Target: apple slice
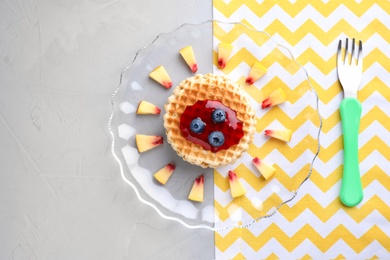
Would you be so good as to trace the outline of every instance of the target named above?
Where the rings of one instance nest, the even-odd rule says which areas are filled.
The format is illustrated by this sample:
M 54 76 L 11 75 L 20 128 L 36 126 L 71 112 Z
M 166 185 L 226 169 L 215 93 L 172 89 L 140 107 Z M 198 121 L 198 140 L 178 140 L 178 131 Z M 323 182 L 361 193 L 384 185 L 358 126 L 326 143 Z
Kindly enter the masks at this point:
M 166 183 L 174 171 L 176 167 L 173 163 L 169 163 L 154 174 L 154 177 L 162 184 L 166 184 Z
M 157 67 L 148 75 L 157 82 L 159 83 L 166 88 L 168 88 L 172 87 L 172 82 L 167 72 L 164 67 L 160 65 L 160 66 Z
M 162 136 L 146 135 L 136 134 L 136 143 L 139 153 L 145 152 L 158 146 L 162 144 L 163 144 L 163 140 Z
M 287 99 L 285 92 L 280 88 L 274 90 L 266 99 L 262 101 L 262 109 L 264 109 L 275 105 L 280 104 L 286 101 Z
M 271 165 L 267 163 L 262 160 L 261 161 L 258 157 L 254 157 L 252 161 L 253 163 L 259 171 L 263 177 L 267 180 L 269 178 L 275 173 L 276 169 Z
M 238 178 L 235 172 L 231 171 L 230 170 L 228 174 L 230 187 L 231 195 L 234 198 L 239 197 L 245 194 L 246 192 L 246 190 Z
M 252 84 L 264 75 L 267 71 L 267 69 L 262 65 L 258 62 L 255 62 L 250 71 L 249 74 L 246 79 L 246 83 L 251 84 Z
M 290 142 L 292 134 L 292 131 L 288 129 L 283 129 L 279 130 L 273 129 L 268 129 L 266 130 L 265 131 L 265 135 L 287 142 Z
M 233 47 L 231 44 L 225 43 L 220 43 L 218 47 L 218 68 L 220 69 L 224 69 L 230 56 L 233 49 Z
M 192 46 L 187 46 L 180 50 L 181 57 L 182 56 L 187 64 L 190 68 L 193 73 L 196 73 L 198 69 L 198 67 L 193 50 Z
M 191 190 L 189 194 L 188 199 L 191 200 L 201 202 L 203 201 L 204 193 L 204 177 L 203 175 L 199 175 L 195 180 Z
M 149 102 L 142 100 L 139 104 L 136 113 L 139 114 L 150 114 L 157 115 L 161 113 L 161 109 L 155 105 Z

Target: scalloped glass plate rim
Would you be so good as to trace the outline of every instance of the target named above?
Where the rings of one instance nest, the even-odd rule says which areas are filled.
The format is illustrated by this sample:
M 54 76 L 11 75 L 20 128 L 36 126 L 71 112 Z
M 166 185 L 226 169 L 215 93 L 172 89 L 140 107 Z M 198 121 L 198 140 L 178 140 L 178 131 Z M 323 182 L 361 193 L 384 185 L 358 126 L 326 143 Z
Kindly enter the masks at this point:
M 118 85 L 112 94 L 110 99 L 111 105 L 111 113 L 108 122 L 108 128 L 111 139 L 111 153 L 115 160 L 118 164 L 121 176 L 124 182 L 131 186 L 135 192 L 139 201 L 151 207 L 163 218 L 169 220 L 173 220 L 188 228 L 192 229 L 203 228 L 218 232 L 223 230 L 235 228 L 246 228 L 259 221 L 264 218 L 268 218 L 274 215 L 278 211 L 280 207 L 294 199 L 298 193 L 302 185 L 310 178 L 312 171 L 314 162 L 318 156 L 320 149 L 320 134 L 322 127 L 322 119 L 319 112 L 318 95 L 311 83 L 307 72 L 305 68 L 297 62 L 291 51 L 286 47 L 278 43 L 267 33 L 263 31 L 256 30 L 240 22 L 225 22 L 213 19 L 198 23 L 185 23 L 171 31 L 163 32 L 157 35 L 155 39 L 149 44 L 138 49 L 131 63 L 122 70 L 120 76 L 119 83 Z M 316 99 L 315 102 L 319 123 L 317 139 L 317 149 L 311 161 L 307 176 L 303 180 L 290 198 L 282 202 L 268 214 L 252 220 L 250 223 L 240 224 L 235 224 L 237 225 L 216 228 L 202 224 L 196 225 L 192 225 L 179 218 L 166 215 L 156 205 L 142 197 L 136 185 L 126 178 L 124 171 L 124 167 L 121 160 L 115 152 L 115 141 L 117 137 L 112 128 L 113 120 L 116 114 L 115 98 L 120 89 L 123 79 L 123 75 L 134 63 L 141 52 L 156 42 L 160 37 L 174 32 L 186 26 L 193 26 L 202 25 L 206 23 L 212 23 L 215 22 L 230 25 L 241 25 L 252 31 L 264 34 L 277 46 L 287 51 L 289 57 L 296 65 L 305 72 L 306 79 L 309 85 L 311 90 L 314 94 Z

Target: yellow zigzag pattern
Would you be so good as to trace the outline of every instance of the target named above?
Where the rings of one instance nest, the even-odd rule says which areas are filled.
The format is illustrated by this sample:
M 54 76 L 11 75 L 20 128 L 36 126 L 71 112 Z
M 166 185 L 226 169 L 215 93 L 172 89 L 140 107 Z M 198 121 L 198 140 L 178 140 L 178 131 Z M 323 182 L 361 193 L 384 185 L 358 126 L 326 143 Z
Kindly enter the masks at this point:
M 327 228 L 327 223 L 337 212 L 341 211 L 357 223 L 363 222 L 374 212 L 378 212 L 390 223 L 390 205 L 388 199 L 375 195 L 359 207 L 345 208 L 337 198 L 323 206 L 315 199 L 315 195 L 328 191 L 340 182 L 343 166 L 340 165 L 325 177 L 319 173 L 323 170 L 314 168 L 309 181 L 318 188 L 318 192 L 302 195 L 291 207 L 287 204 L 280 208 L 279 213 L 290 222 L 296 220 L 306 210 L 310 210 L 324 223 L 322 227 L 312 227 L 309 222 L 290 238 L 277 223 L 269 225 L 257 238 L 249 229 L 234 229 L 224 237 L 216 233 L 215 238 L 216 246 L 222 253 L 240 238 L 255 251 L 259 251 L 272 238 L 291 252 L 298 247 L 307 238 L 323 252 L 328 251 L 335 243 L 341 239 L 358 254 L 371 245 L 374 240 L 389 252 L 390 236 L 381 230 L 379 226 L 367 223 L 371 228 L 359 238 L 341 224 L 323 238 L 314 228 Z M 275 15 L 274 19 L 262 29 L 271 35 L 278 34 L 286 40 L 291 46 L 301 48 L 300 43 L 309 33 L 320 43 L 328 48 L 335 43 L 342 34 L 360 39 L 365 42 L 378 35 L 390 45 L 390 28 L 379 16 L 369 22 L 362 29 L 357 29 L 344 18 L 339 20 L 326 30 L 312 19 L 307 19 L 296 29 L 291 29 L 288 22 Z M 379 7 L 390 15 L 390 2 L 378 0 L 374 1 L 362 1 L 358 4 L 355 0 L 322 2 L 303 0 L 278 2 L 272 1 L 263 1 L 259 3 L 255 0 L 233 0 L 226 4 L 223 0 L 213 0 L 214 10 L 229 18 L 242 7 L 247 6 L 260 20 L 273 15 L 268 12 L 276 6 L 292 18 L 304 14 L 303 10 L 307 7 L 314 8 L 324 17 L 328 17 L 342 5 L 359 17 L 363 15 L 373 6 Z M 296 58 L 300 64 L 306 65 L 312 63 L 317 70 L 310 74 L 310 80 L 321 100 L 323 106 L 330 106 L 332 101 L 341 94 L 342 88 L 337 79 L 336 70 L 336 51 L 325 59 L 313 45 L 302 51 Z M 289 161 L 293 162 L 308 149 L 313 153 L 317 152 L 315 145 L 307 147 L 307 143 L 316 143 L 314 138 L 307 136 L 293 148 L 268 140 L 259 148 L 252 144 L 247 152 L 252 156 L 264 157 L 276 149 Z M 317 159 L 324 163 L 331 161 L 343 148 L 342 134 L 337 137 L 331 131 L 340 126 L 340 116 L 338 108 L 333 108 L 323 119 L 322 133 L 329 135 L 320 138 L 335 138 L 326 147 L 322 144 L 320 153 Z M 262 208 L 258 208 L 246 197 L 237 198 L 224 207 L 215 200 L 215 206 L 219 213 L 219 218 L 224 221 L 228 219 L 235 204 L 239 203 L 248 214 L 255 218 L 262 215 L 283 200 L 279 196 L 273 194 L 263 201 Z M 265 127 L 276 119 L 286 127 L 297 126 L 296 122 L 305 122 L 304 114 L 315 112 L 313 108 L 308 107 L 293 118 L 276 106 L 259 118 L 255 129 L 261 134 Z M 363 103 L 373 97 L 374 92 L 390 103 L 390 93 L 385 74 L 373 78 L 359 89 L 358 98 Z M 372 66 L 381 66 L 384 72 L 390 73 L 390 54 L 386 49 L 373 48 L 370 52 L 364 52 L 364 73 L 372 73 Z M 359 159 L 361 163 L 376 150 L 390 161 L 390 144 L 373 133 L 359 151 Z M 360 133 L 364 132 L 372 123 L 377 122 L 390 133 L 390 111 L 385 111 L 379 106 L 375 106 L 361 118 Z M 293 95 L 288 86 L 283 82 L 283 78 L 275 77 L 260 90 L 253 86 L 244 86 L 245 90 L 259 103 L 275 85 L 283 87 L 290 99 L 293 105 L 301 98 Z M 364 188 L 376 181 L 390 192 L 390 178 L 388 169 L 381 169 L 379 165 L 374 165 L 363 174 L 362 183 Z M 310 165 L 306 164 L 292 177 L 288 176 L 284 170 L 278 167 L 274 178 L 285 185 L 286 190 L 294 191 L 305 176 Z M 255 191 L 260 191 L 270 182 L 250 173 L 250 169 L 241 163 L 235 169 L 246 182 L 251 184 Z M 224 72 L 228 74 L 244 61 L 250 67 L 257 58 L 244 48 L 232 56 Z M 225 34 L 221 28 L 216 27 L 214 37 L 220 42 L 233 42 L 241 36 L 233 30 Z M 226 178 L 216 171 L 215 176 L 215 185 L 225 193 L 230 187 Z M 233 259 L 246 259 L 244 252 L 239 252 Z M 326 89 L 320 84 L 325 76 L 329 81 Z M 266 259 L 279 259 L 278 253 L 267 255 Z M 271 62 L 272 54 L 264 58 L 261 63 Z M 302 254 L 302 259 L 316 258 L 308 254 Z M 334 259 L 345 259 L 344 255 L 340 252 Z M 247 16 L 242 22 L 251 26 Z M 309 119 L 315 126 L 319 124 L 317 120 Z M 253 39 L 251 32 L 247 31 L 246 36 Z M 308 86 L 302 85 L 297 87 L 305 90 Z M 370 259 L 377 259 L 374 254 Z
M 373 34 L 373 32 L 380 31 L 384 32 L 380 35 L 390 44 L 390 36 L 386 36 L 390 31 L 385 25 L 377 20 L 373 20 L 363 31 L 358 31 L 350 24 L 343 20 L 339 22 L 327 32 L 323 31 L 320 27 L 310 20 L 304 23 L 300 28 L 293 32 L 288 29 L 282 22 L 276 20 L 264 30 L 273 35 L 277 33 L 282 35 L 286 38 L 289 39 L 289 43 L 293 46 L 295 45 L 309 32 L 320 41 L 323 45 L 330 45 L 341 34 L 348 31 L 348 35 L 362 40 L 363 42 L 368 40 Z
M 225 17 L 229 17 L 244 5 L 248 7 L 259 17 L 261 17 L 268 13 L 271 9 L 271 8 L 275 6 L 274 2 L 266 1 L 259 3 L 255 0 L 232 1 L 227 3 L 221 0 L 214 0 L 213 3 L 214 8 L 221 12 Z M 325 17 L 329 16 L 332 13 L 340 6 L 340 2 L 334 1 L 329 1 L 328 3 L 324 3 L 321 1 L 316 1 L 298 0 L 291 3 L 286 1 L 278 5 L 282 9 L 291 16 L 294 17 L 300 13 L 304 8 L 310 5 L 316 9 L 320 13 Z M 341 3 L 358 16 L 361 16 L 367 10 L 376 5 L 380 6 L 384 10 L 390 10 L 390 3 L 387 1 L 363 1 L 360 3 L 358 3 L 354 0 L 346 0 Z
M 293 207 L 289 207 L 287 204 L 280 208 L 278 214 L 280 214 L 290 222 L 291 222 L 300 216 L 305 210 L 309 210 L 314 213 L 322 222 L 326 222 L 343 207 L 345 209 L 338 198 L 329 203 L 329 205 L 325 207 L 318 203 L 317 200 L 307 193 L 300 200 L 295 203 Z M 216 201 L 215 206 L 219 213 L 218 218 L 225 222 L 229 217 L 229 216 L 236 211 L 230 212 L 234 209 L 239 210 L 236 206 L 239 202 L 243 205 L 242 208 L 250 215 L 254 218 L 262 216 L 277 203 L 281 203 L 283 202 L 281 198 L 275 194 L 270 196 L 270 197 L 263 201 L 263 207 L 261 208 L 257 207 L 249 200 L 245 197 L 246 196 L 237 198 L 224 207 Z M 390 222 L 390 217 L 388 213 L 390 209 L 390 206 L 377 196 L 374 196 L 360 208 L 350 208 L 344 212 L 351 217 L 355 221 L 359 223 L 369 216 L 374 211 L 378 211 L 386 219 Z M 317 214 L 315 213 L 321 212 L 321 214 Z
M 296 57 L 300 64 L 304 65 L 315 60 L 319 70 L 325 75 L 327 75 L 331 72 L 335 70 L 336 57 L 336 51 L 334 56 L 327 60 L 325 60 L 316 52 L 312 48 L 308 48 L 300 55 Z M 390 68 L 387 66 L 390 62 L 390 58 L 385 55 L 382 51 L 376 48 L 364 55 L 364 64 L 363 71 L 365 71 L 369 68 L 375 63 L 377 63 L 383 67 L 386 70 L 390 72 Z
M 390 148 L 387 143 L 382 140 L 378 137 L 377 136 L 373 136 L 363 147 L 359 149 L 359 160 L 360 162 L 366 158 L 368 156 L 375 150 L 379 152 L 384 155 L 389 155 L 390 151 Z M 339 136 L 333 143 L 327 147 L 325 147 L 321 146 L 321 150 L 319 154 L 319 159 L 325 163 L 332 159 L 335 154 L 340 151 L 340 146 L 341 148 L 343 143 L 342 136 Z
M 365 115 L 361 118 L 360 123 L 360 132 L 363 132 L 372 122 L 377 121 L 386 129 L 390 132 L 390 126 L 388 123 L 390 119 L 388 115 L 385 115 L 387 114 L 377 107 L 374 107 Z M 332 130 L 335 125 L 340 122 L 340 114 L 339 110 L 336 110 L 335 112 L 331 114 L 328 118 L 322 118 L 322 131 L 323 133 L 327 133 L 331 130 Z M 367 92 L 372 92 L 371 94 L 376 91 L 375 88 L 366 88 L 361 91 L 361 92 L 365 92 L 367 89 Z M 376 85 L 380 88 L 381 88 L 380 84 Z M 359 98 L 361 101 L 360 96 L 364 96 L 359 94 Z M 378 90 L 379 93 L 381 93 L 381 90 Z
M 281 244 L 290 252 L 294 250 L 298 246 L 305 240 L 307 239 L 317 246 L 322 252 L 326 252 L 331 247 L 340 239 L 344 240 L 356 253 L 359 253 L 373 242 L 376 241 L 389 250 L 390 238 L 380 229 L 376 226 L 371 227 L 368 231 L 359 238 L 357 238 L 347 229 L 342 225 L 338 226 L 333 230 L 326 237 L 322 237 L 314 228 L 307 224 L 300 229 L 297 233 L 290 237 L 281 229 L 276 224 L 272 224 L 260 235 L 261 239 L 252 234 L 248 229 L 234 229 L 224 237 L 216 233 L 215 238 L 217 247 L 220 251 L 224 251 L 240 237 L 255 251 L 257 251 L 273 238 Z M 285 241 L 289 241 L 289 243 L 284 243 Z M 341 233 L 343 237 L 339 237 Z
M 284 35 L 286 39 L 289 39 L 289 43 L 294 46 L 306 36 L 308 32 L 312 35 L 325 46 L 329 45 L 337 39 L 341 33 L 349 32 L 347 34 L 363 41 L 366 41 L 374 35 L 376 31 L 381 31 L 381 37 L 390 43 L 390 29 L 386 27 L 383 23 L 375 19 L 361 31 L 358 31 L 351 25 L 344 20 L 340 20 L 336 25 L 326 32 L 311 20 L 309 20 L 302 24 L 303 25 L 293 32 L 280 21 L 278 20 L 273 21 L 268 27 L 264 28 L 264 30 L 271 35 L 277 34 Z M 237 35 L 234 30 L 219 38 L 220 32 L 217 26 L 214 36 L 215 37 L 222 41 L 229 42 L 230 39 L 235 39 Z
M 321 212 L 321 214 L 316 216 L 322 221 L 325 222 L 338 211 L 343 207 L 338 198 L 331 202 L 327 207 L 323 208 L 312 196 L 307 194 L 296 203 L 292 208 L 287 205 L 280 208 L 279 213 L 283 215 L 290 222 L 300 215 L 304 210 L 308 209 L 314 212 Z M 215 206 L 219 217 L 222 221 L 226 221 L 233 212 L 234 206 L 238 204 L 250 215 L 254 218 L 258 218 L 268 212 L 273 207 L 283 202 L 287 198 L 280 198 L 277 194 L 273 194 L 264 200 L 261 208 L 253 203 L 245 196 L 234 199 L 224 207 L 216 201 Z M 388 205 L 375 195 L 369 201 L 360 208 L 352 208 L 345 212 L 357 222 L 360 222 L 375 210 L 378 210 L 384 217 L 390 221 L 390 215 L 386 213 L 390 211 L 390 205 Z M 314 183 L 324 192 L 336 184 L 340 180 L 342 172 L 342 165 L 328 177 L 324 178 L 315 171 L 312 173 L 311 180 Z M 294 191 L 306 176 L 308 169 L 311 165 L 305 165 L 292 179 L 279 168 L 277 168 L 278 174 L 275 178 L 284 183 L 290 183 L 286 187 L 289 191 Z M 375 180 L 381 183 L 389 183 L 390 176 L 386 175 L 384 171 L 377 166 L 373 166 L 362 178 L 363 189 Z M 267 185 L 270 180 L 266 181 L 261 178 L 253 176 L 253 174 L 248 174 L 249 170 L 242 164 L 234 170 L 241 173 L 240 177 L 248 183 L 258 192 Z M 224 192 L 229 191 L 229 186 L 228 179 L 216 172 L 214 177 L 216 186 Z M 390 191 L 390 187 L 390 186 L 384 186 Z M 225 195 L 230 197 L 230 194 Z
M 284 187 L 290 191 L 294 191 L 306 176 L 310 166 L 310 164 L 308 164 L 303 167 L 292 177 L 288 175 L 277 165 L 274 166 L 279 173 L 273 177 L 280 182 L 285 183 Z M 341 165 L 326 177 L 324 177 L 314 170 L 310 178 L 310 179 L 321 191 L 326 192 L 332 187 L 341 179 L 343 166 Z M 390 185 L 385 185 L 390 183 L 390 177 L 378 166 L 374 166 L 366 172 L 362 178 L 362 184 L 364 189 L 375 180 L 382 184 L 386 189 L 390 191 Z M 247 183 L 251 183 L 253 188 L 257 191 L 261 190 L 272 180 L 265 180 L 262 178 L 252 174 L 250 170 L 245 165 L 241 164 L 234 170 L 240 173 L 240 177 L 244 179 Z M 224 192 L 228 191 L 229 187 L 229 183 L 227 178 L 217 171 L 216 170 L 214 178 L 216 186 Z
M 326 192 L 331 188 L 341 179 L 343 167 L 342 164 L 326 177 L 324 177 L 314 170 L 312 175 L 310 179 L 321 191 Z M 390 183 L 390 177 L 379 166 L 375 166 L 367 171 L 363 177 L 362 175 L 362 182 L 363 188 L 367 187 L 370 184 L 375 180 L 382 184 Z M 390 191 L 390 185 L 384 185 L 385 188 Z

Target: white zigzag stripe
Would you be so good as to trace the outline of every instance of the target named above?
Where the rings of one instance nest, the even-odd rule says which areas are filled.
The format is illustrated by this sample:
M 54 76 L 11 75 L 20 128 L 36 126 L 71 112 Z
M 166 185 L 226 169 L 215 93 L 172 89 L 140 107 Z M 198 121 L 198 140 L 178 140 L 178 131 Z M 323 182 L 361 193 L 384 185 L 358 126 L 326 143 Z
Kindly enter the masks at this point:
M 375 62 L 367 69 L 366 70 L 363 64 L 363 74 L 362 81 L 360 86 L 363 87 L 375 78 L 377 77 L 383 82 L 388 82 L 388 80 L 390 76 L 390 72 L 388 71 L 378 63 L 376 62 Z
M 379 107 L 378 106 L 379 103 L 380 105 L 381 110 L 389 116 L 390 116 L 390 101 L 386 101 L 388 100 L 378 92 L 376 91 L 375 90 L 362 104 L 362 117 L 364 116 L 371 110 L 375 107 Z
M 320 143 L 322 148 L 327 148 L 331 145 L 342 135 L 342 131 L 341 122 L 339 122 L 327 133 L 321 132 Z M 325 168 L 320 168 L 323 169 Z
M 361 174 L 364 174 L 375 166 L 377 166 L 383 170 L 384 171 L 390 169 L 390 161 L 386 158 L 380 153 L 378 151 L 374 150 L 371 154 L 367 156 L 365 160 L 360 163 L 360 166 Z
M 334 155 L 330 160 L 325 163 L 319 158 L 316 159 L 314 163 L 315 170 L 316 169 L 321 169 L 317 171 L 321 176 L 325 178 L 327 177 L 337 169 L 343 162 L 343 154 L 342 156 L 343 151 L 341 150 L 334 154 Z
M 264 201 L 274 194 L 278 195 L 284 202 L 286 200 L 292 197 L 292 193 L 285 188 L 283 184 L 282 184 L 276 179 L 275 178 L 270 181 L 267 185 L 267 187 L 263 189 L 258 192 L 248 183 L 247 183 L 245 179 L 241 178 L 241 182 L 247 191 L 247 192 L 246 196 L 251 199 L 255 198 Z M 257 207 L 256 203 L 260 202 L 258 201 L 254 201 L 254 205 L 252 205 Z M 261 179 L 258 181 L 262 181 Z
M 277 255 L 279 259 L 300 259 L 304 257 L 309 251 L 311 256 L 318 256 L 322 254 L 320 250 L 310 242 L 306 240 L 300 245 L 295 249 L 291 252 L 287 251 L 277 240 L 272 239 L 266 243 L 258 252 L 254 252 L 250 247 L 245 247 L 241 245 L 242 247 L 246 249 L 247 255 L 254 256 L 256 257 L 252 259 L 262 259 L 267 256 L 273 253 Z M 300 249 L 304 246 L 304 250 Z
M 221 260 L 229 259 L 233 259 L 236 255 L 240 253 L 245 255 L 243 245 L 245 248 L 245 250 L 248 250 L 248 246 L 245 241 L 240 238 L 238 238 L 234 243 L 233 242 L 229 248 L 228 248 L 223 252 L 220 251 L 216 246 L 215 250 L 216 249 L 215 255 L 216 253 L 216 259 Z M 253 253 L 249 254 L 252 258 Z M 253 252 L 253 249 L 249 249 L 252 250 Z
M 297 44 L 293 46 L 279 34 L 277 33 L 271 37 L 277 42 L 277 43 L 290 49 L 295 57 L 298 57 L 307 50 L 312 50 L 316 52 L 321 54 L 321 58 L 325 61 L 327 61 L 333 57 L 336 53 L 339 39 L 343 40 L 343 44 L 345 44 L 344 40 L 346 36 L 343 32 L 333 41 L 329 45 L 325 46 L 317 37 L 310 33 L 306 34 Z M 390 58 L 390 54 L 387 50 L 388 42 L 380 34 L 374 33 L 370 38 L 363 42 L 364 45 L 363 58 L 367 56 L 370 52 L 376 49 L 381 50 L 386 57 Z
M 361 148 L 375 136 L 378 136 L 381 140 L 385 140 L 390 139 L 389 134 L 387 130 L 382 124 L 377 121 L 373 121 L 363 132 L 359 133 L 359 148 Z M 322 147 L 327 148 L 337 140 L 342 134 L 341 122 L 339 122 L 327 133 L 321 133 L 321 142 L 320 142 Z M 323 169 L 325 168 L 320 168 Z
M 298 198 L 289 203 L 290 206 L 294 205 L 298 202 L 300 197 L 307 195 L 314 197 L 319 204 L 323 207 L 328 207 L 329 203 L 338 198 L 341 184 L 340 180 L 327 191 L 325 193 L 320 190 L 319 187 L 312 182 L 310 180 L 304 183 L 304 188 L 302 188 L 298 194 Z M 363 205 L 374 196 L 380 197 L 383 201 L 387 201 L 390 195 L 390 191 L 385 188 L 381 183 L 375 180 L 364 188 L 364 196 L 363 201 L 356 207 L 360 208 Z M 339 173 L 342 175 L 342 172 Z
M 334 258 L 338 255 L 341 254 L 346 258 L 344 259 L 367 259 L 372 258 L 373 255 L 375 255 L 381 259 L 386 259 L 388 256 L 388 251 L 381 244 L 376 241 L 374 241 L 363 250 L 362 251 L 358 253 L 351 249 L 349 245 L 342 240 L 338 240 L 337 242 L 333 244 L 331 248 L 324 254 L 325 259 L 329 259 Z M 342 253 L 339 249 L 343 249 Z
M 303 185 L 299 191 L 299 192 L 296 198 L 290 202 L 289 201 L 289 206 L 292 207 L 299 202 L 300 199 L 306 195 L 309 195 L 314 198 L 317 202 L 319 204 L 323 207 L 328 207 L 330 203 L 331 203 L 336 199 L 338 199 L 340 190 L 341 182 L 339 181 L 337 182 L 325 192 L 324 192 L 315 184 L 310 180 L 312 179 L 308 179 Z M 342 174 L 340 171 L 340 175 Z
M 230 194 L 230 189 L 229 189 L 225 192 L 222 191 L 219 187 L 215 185 L 214 188 L 214 196 L 218 198 L 218 203 L 224 207 L 226 207 L 232 200 L 232 198 Z
M 294 162 L 291 162 L 282 155 L 279 151 L 275 149 L 264 158 L 265 161 L 271 163 L 275 163 L 277 162 L 279 166 L 283 169 L 287 169 L 289 170 L 285 171 L 288 176 L 292 178 L 294 176 L 304 167 L 308 164 L 310 164 L 312 159 L 315 155 L 309 150 L 307 150 L 300 155 L 299 157 L 294 160 Z
M 372 223 L 384 223 L 388 221 L 384 216 L 377 211 L 373 211 L 366 217 L 364 222 L 360 223 L 356 223 L 346 212 L 342 210 L 338 211 L 328 220 L 325 223 L 316 216 L 313 212 L 306 208 L 299 216 L 290 222 L 282 214 L 278 214 L 278 216 L 273 219 L 262 219 L 262 225 L 256 225 L 251 228 L 250 231 L 254 236 L 260 236 L 273 222 L 277 222 L 279 226 L 289 226 L 288 229 L 283 230 L 287 236 L 291 237 L 301 230 L 307 224 L 307 219 L 310 219 L 310 226 L 315 227 L 322 227 L 316 229 L 316 232 L 323 237 L 327 236 L 338 226 L 342 225 L 348 229 L 355 237 L 359 238 L 367 232 L 372 227 Z M 383 232 L 390 231 L 390 227 L 384 226 Z M 244 217 L 251 217 L 249 215 Z
M 335 69 L 333 70 L 326 76 L 318 69 L 311 63 L 306 63 L 305 67 L 311 77 L 317 82 L 321 82 L 321 87 L 326 90 L 334 84 L 338 80 L 337 75 L 337 69 L 335 63 Z M 378 78 L 383 82 L 387 82 L 390 76 L 390 72 L 380 65 L 379 63 L 375 62 L 368 68 L 363 71 L 363 75 L 362 80 L 360 85 L 360 89 L 361 89 L 370 83 L 373 79 Z M 323 83 L 327 81 L 327 84 Z M 340 89 L 342 90 L 341 84 Z
M 390 168 L 390 161 L 381 155 L 378 151 L 374 150 L 371 154 L 366 157 L 360 164 L 360 169 L 362 175 L 370 170 L 376 165 L 384 171 Z M 325 178 L 327 177 L 336 170 L 338 166 L 342 165 L 343 154 L 342 156 L 343 151 L 341 150 L 335 154 L 330 160 L 325 163 L 324 164 L 320 158 L 316 159 L 315 164 L 315 169 L 322 169 L 318 173 Z
M 259 17 L 245 5 L 244 5 L 239 8 L 230 16 L 228 20 L 233 21 L 240 21 L 244 18 L 252 25 L 259 30 L 264 30 L 276 20 L 280 20 L 282 24 L 287 24 L 289 29 L 294 32 L 301 27 L 305 23 L 310 20 L 316 24 L 320 24 L 323 31 L 327 32 L 335 26 L 342 20 L 346 20 L 349 24 L 353 24 L 355 29 L 358 31 L 362 31 L 366 27 L 375 20 L 378 19 L 384 22 L 390 22 L 388 14 L 378 6 L 374 5 L 369 9 L 360 17 L 357 16 L 345 6 L 341 5 L 330 14 L 329 16 L 325 17 L 316 9 L 310 5 L 306 6 L 300 13 L 293 17 L 292 17 L 279 6 L 275 5 L 261 17 Z M 225 16 L 221 13 L 218 9 L 214 8 L 214 17 L 218 20 L 226 20 Z
M 369 250 L 358 254 L 352 249 L 342 240 L 336 242 L 327 252 L 323 252 L 309 240 L 305 240 L 292 251 L 290 252 L 285 249 L 277 240 L 273 239 L 269 240 L 257 253 L 244 241 L 240 239 L 234 242 L 232 247 L 235 249 L 230 248 L 225 251 L 222 259 L 230 259 L 239 253 L 249 256 L 251 256 L 251 259 L 262 259 L 267 256 L 273 253 L 277 255 L 279 259 L 299 259 L 303 258 L 307 254 L 311 256 L 315 259 L 333 259 L 340 254 L 340 248 L 344 248 L 343 249 L 342 255 L 348 259 L 354 259 L 357 257 L 364 259 L 363 255 L 365 255 L 369 258 L 373 254 Z M 386 252 L 383 247 L 378 243 L 377 243 L 371 247 L 373 247 L 380 252 Z M 225 258 L 226 255 L 229 258 Z
M 338 81 L 336 68 L 330 72 L 326 75 L 314 65 L 310 62 L 309 62 L 304 66 L 310 76 L 311 77 L 317 82 L 321 84 L 321 88 L 325 90 L 327 90 L 334 85 L 335 82 Z M 340 88 L 341 90 L 341 85 Z
M 328 190 L 324 192 L 316 185 L 309 179 L 309 180 L 305 182 L 303 187 L 300 190 L 297 198 L 289 203 L 291 207 L 297 203 L 300 199 L 300 198 L 306 196 L 304 195 L 309 195 L 316 199 L 317 202 L 323 207 L 327 207 L 333 201 L 339 197 L 339 193 L 341 184 L 341 180 L 339 181 Z M 390 195 L 390 191 L 385 188 L 380 182 L 375 180 L 364 188 L 364 196 L 363 201 L 356 207 L 360 208 L 363 205 L 374 196 L 380 197 L 383 201 L 387 201 Z M 342 175 L 342 172 L 339 173 Z
M 299 145 L 302 140 L 309 135 L 313 138 L 316 139 L 317 139 L 318 135 L 318 127 L 316 126 L 309 120 L 310 121 L 305 121 L 293 134 L 293 136 L 290 142 L 288 143 L 289 147 L 293 148 L 294 147 L 297 145 Z M 313 147 L 317 146 L 317 144 L 310 144 L 310 146 L 314 146 Z
M 386 202 L 390 196 L 390 191 L 386 189 L 383 185 L 383 184 L 376 180 L 372 181 L 367 187 L 364 188 L 364 197 L 362 202 L 359 207 L 372 198 L 372 197 L 377 196 L 381 198 L 382 200 Z
M 359 148 L 363 147 L 368 142 L 374 137 L 376 136 L 378 137 L 385 142 L 387 141 L 390 142 L 390 137 L 389 133 L 385 127 L 377 121 L 374 121 L 362 132 L 359 135 Z
M 333 259 L 340 254 L 340 248 L 343 248 L 342 255 L 348 259 L 353 259 L 357 256 L 362 259 L 368 259 L 374 254 L 381 259 L 386 259 L 388 256 L 388 251 L 378 242 L 374 240 L 370 245 L 357 254 L 352 248 L 342 240 L 339 240 L 334 244 L 325 252 L 320 251 L 318 247 L 313 244 L 312 241 L 306 239 L 291 252 L 288 252 L 277 240 L 272 239 L 265 244 L 259 251 L 255 251 L 243 240 L 239 237 L 226 251 L 222 252 L 216 247 L 216 253 L 217 259 L 231 259 L 239 253 L 253 257 L 252 259 L 261 259 L 273 253 L 277 252 L 277 256 L 281 259 L 299 259 L 309 252 L 311 252 L 308 254 L 316 259 L 320 257 L 324 259 Z M 285 226 L 290 228 L 283 229 L 284 233 L 295 225 L 291 223 L 286 223 Z M 385 232 L 389 233 L 389 228 L 384 227 L 381 229 Z M 320 222 L 318 226 L 311 225 L 317 227 L 324 226 Z M 270 226 L 263 223 L 264 228 Z M 253 227 L 263 226 L 261 225 L 255 225 Z M 321 230 L 329 229 L 327 228 L 321 228 Z M 349 231 L 354 231 L 350 227 Z M 367 231 L 370 227 L 366 227 Z M 329 228 L 330 231 L 334 230 Z M 315 230 L 318 232 L 318 228 Z M 266 221 L 267 219 L 262 220 Z
M 335 112 L 339 113 L 339 107 L 341 102 L 344 97 L 342 92 L 341 92 L 338 94 L 331 100 L 326 104 L 320 101 L 319 104 L 319 110 L 322 117 L 327 119 L 328 118 L 334 114 Z

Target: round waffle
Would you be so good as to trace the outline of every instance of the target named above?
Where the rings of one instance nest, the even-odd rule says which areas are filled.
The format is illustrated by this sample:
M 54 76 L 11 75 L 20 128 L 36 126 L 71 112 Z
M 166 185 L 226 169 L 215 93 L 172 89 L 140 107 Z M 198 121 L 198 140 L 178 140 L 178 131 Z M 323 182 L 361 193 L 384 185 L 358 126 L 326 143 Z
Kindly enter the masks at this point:
M 209 167 L 213 168 L 235 162 L 248 148 L 251 141 L 252 141 L 255 130 L 255 113 L 246 95 L 240 86 L 236 84 L 226 77 L 215 75 L 210 73 L 205 75 L 198 74 L 194 77 L 188 78 L 182 81 L 174 90 L 172 95 L 168 98 L 168 102 L 165 106 L 164 125 L 167 136 L 167 141 L 177 153 L 180 156 L 186 161 L 204 168 Z M 228 149 L 215 152 L 205 149 L 200 145 L 192 142 L 183 137 L 180 128 L 180 118 L 187 106 L 191 106 L 196 102 L 202 100 L 215 100 L 220 102 L 236 112 L 236 116 L 243 124 L 242 129 L 244 133 L 238 144 L 232 145 Z M 224 139 L 229 138 L 228 132 Z

